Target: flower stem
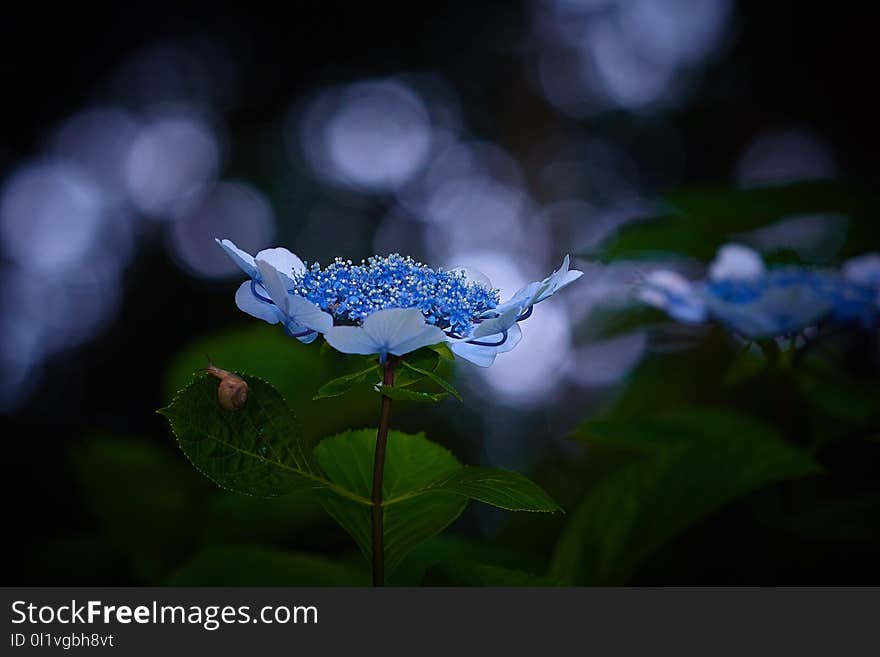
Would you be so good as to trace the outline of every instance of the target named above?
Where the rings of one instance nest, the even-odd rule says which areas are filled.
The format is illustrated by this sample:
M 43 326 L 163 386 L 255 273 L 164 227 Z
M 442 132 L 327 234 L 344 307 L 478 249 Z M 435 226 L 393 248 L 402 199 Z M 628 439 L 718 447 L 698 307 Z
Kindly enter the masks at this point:
M 383 521 L 382 490 L 386 450 L 391 411 L 391 398 L 383 395 L 374 456 L 372 491 L 371 499 L 372 503 L 372 573 L 374 586 L 384 586 L 384 530 Z M 390 355 L 383 365 L 383 386 L 394 386 L 394 369 L 398 360 Z

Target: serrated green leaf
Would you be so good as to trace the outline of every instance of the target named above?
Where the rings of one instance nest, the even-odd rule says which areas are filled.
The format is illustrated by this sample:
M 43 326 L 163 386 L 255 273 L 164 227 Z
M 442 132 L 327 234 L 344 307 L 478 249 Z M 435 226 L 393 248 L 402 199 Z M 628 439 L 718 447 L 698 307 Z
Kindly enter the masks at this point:
M 427 488 L 420 491 L 414 491 L 413 496 L 429 491 L 446 491 L 460 495 L 503 509 L 513 511 L 548 512 L 562 511 L 560 507 L 536 484 L 519 473 L 493 468 L 464 466 L 447 477 L 434 482 Z M 386 505 L 391 505 L 401 500 L 391 498 L 386 500 Z
M 239 374 L 248 385 L 248 399 L 241 411 L 222 410 L 217 401 L 217 379 L 205 373 L 197 373 L 190 384 L 179 392 L 169 406 L 158 411 L 167 418 L 182 450 L 196 468 L 220 486 L 237 492 L 264 497 L 283 495 L 298 488 L 323 488 L 331 485 L 313 463 L 310 444 L 299 434 L 293 414 L 280 394 L 266 381 L 244 374 Z M 352 494 L 339 489 L 338 494 Z
M 437 375 L 432 371 L 427 370 L 411 363 L 404 359 L 400 363 L 403 367 L 426 377 L 435 383 L 458 400 L 462 402 L 462 397 L 452 384 Z
M 341 376 L 331 380 L 322 385 L 312 399 L 316 400 L 343 395 L 354 387 L 367 382 L 371 373 L 377 375 L 381 380 L 381 370 L 377 364 L 372 364 L 368 367 L 359 371 Z
M 616 432 L 630 443 L 650 443 L 659 447 L 647 456 L 612 473 L 591 490 L 574 512 L 555 549 L 551 570 L 552 575 L 568 583 L 585 584 L 620 584 L 626 582 L 652 553 L 675 538 L 698 520 L 749 493 L 771 483 L 816 474 L 820 469 L 808 453 L 783 441 L 773 429 L 756 419 L 732 413 L 703 409 L 693 409 L 650 419 L 657 429 L 655 437 L 648 436 L 644 419 L 633 424 L 631 436 L 626 439 L 628 422 L 621 420 Z
M 467 504 L 467 498 L 442 492 L 435 492 L 418 496 L 384 510 L 385 544 L 385 569 L 389 574 L 403 557 L 418 544 L 441 531 L 459 516 Z M 427 440 L 423 434 L 413 435 L 390 431 L 388 438 L 383 487 L 383 499 L 391 499 L 425 488 L 433 482 L 458 470 L 461 466 L 449 451 Z M 376 434 L 375 429 L 348 432 L 325 439 L 315 449 L 316 459 L 331 481 L 366 498 L 370 498 Z M 320 494 L 325 508 L 354 538 L 367 560 L 371 560 L 371 509 L 328 492 Z
M 379 384 L 374 387 L 375 391 L 394 400 L 432 403 L 441 401 L 447 397 L 449 393 L 431 393 L 416 391 L 398 386 L 387 386 L 383 384 Z
M 297 420 L 304 435 L 314 440 L 343 431 L 352 426 L 364 426 L 375 421 L 376 409 L 375 399 L 370 386 L 351 391 L 344 404 L 337 404 L 335 400 L 312 402 L 312 397 L 322 383 L 345 374 L 366 369 L 370 362 L 359 357 L 345 356 L 331 349 L 324 354 L 316 343 L 305 345 L 289 337 L 278 327 L 244 318 L 242 327 L 218 331 L 194 340 L 175 356 L 168 369 L 164 382 L 165 398 L 170 399 L 191 380 L 193 371 L 206 365 L 206 354 L 227 369 L 244 368 L 249 374 L 270 382 L 297 412 Z
M 388 438 L 383 493 L 386 572 L 390 573 L 405 555 L 420 543 L 441 531 L 461 514 L 470 498 L 510 510 L 554 511 L 559 508 L 540 488 L 521 475 L 501 470 L 463 467 L 448 450 L 427 440 L 423 434 L 412 435 L 391 431 Z M 316 459 L 330 480 L 363 498 L 371 495 L 373 462 L 376 436 L 373 430 L 349 431 L 324 440 L 315 449 Z M 371 558 L 371 524 L 370 509 L 327 492 L 321 492 L 321 500 L 328 512 L 352 535 L 367 559 Z

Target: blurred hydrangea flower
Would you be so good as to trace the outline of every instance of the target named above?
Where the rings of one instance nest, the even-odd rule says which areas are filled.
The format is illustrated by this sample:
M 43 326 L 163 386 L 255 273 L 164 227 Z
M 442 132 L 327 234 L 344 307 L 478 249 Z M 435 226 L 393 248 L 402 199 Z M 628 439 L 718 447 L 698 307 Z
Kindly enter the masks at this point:
M 644 302 L 662 309 L 676 320 L 691 323 L 700 323 L 713 319 L 749 339 L 763 339 L 795 333 L 826 319 L 841 322 L 857 322 L 869 326 L 875 322 L 880 304 L 880 256 L 870 255 L 853 259 L 844 265 L 842 273 L 798 267 L 783 267 L 768 269 L 758 253 L 746 246 L 730 244 L 722 247 L 708 269 L 708 277 L 705 281 L 690 282 L 678 273 L 662 270 L 651 272 L 639 287 L 638 296 Z
M 531 283 L 520 290 L 508 301 L 500 303 L 499 292 L 483 274 L 471 269 L 435 270 L 412 259 L 395 254 L 385 257 L 374 256 L 358 264 L 338 258 L 325 269 L 316 263 L 308 267 L 295 255 L 282 248 L 263 250 L 253 258 L 230 241 L 217 239 L 218 244 L 252 280 L 241 285 L 236 294 L 236 304 L 246 313 L 273 324 L 282 323 L 287 333 L 303 342 L 311 342 L 321 333 L 330 346 L 344 353 L 361 354 L 378 354 L 381 361 L 389 355 L 400 356 L 425 346 L 446 342 L 457 356 L 484 367 L 491 365 L 497 355 L 513 349 L 522 337 L 519 323 L 530 316 L 534 305 L 548 298 L 580 277 L 582 272 L 570 269 L 567 255 L 560 268 L 544 280 Z
M 873 288 L 876 293 L 875 298 L 875 306 L 880 310 L 880 254 L 872 253 L 852 258 L 843 264 L 843 275 L 846 280 L 869 288 Z

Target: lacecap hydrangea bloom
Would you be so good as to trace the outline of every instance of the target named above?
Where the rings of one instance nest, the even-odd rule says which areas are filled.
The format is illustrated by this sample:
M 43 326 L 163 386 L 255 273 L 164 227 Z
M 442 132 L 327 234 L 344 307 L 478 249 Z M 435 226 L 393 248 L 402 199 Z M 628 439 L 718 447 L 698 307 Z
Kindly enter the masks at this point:
M 242 311 L 272 324 L 281 324 L 288 335 L 308 344 L 322 334 L 330 346 L 343 353 L 368 355 L 377 354 L 382 362 L 389 355 L 400 356 L 425 346 L 446 342 L 457 356 L 483 367 L 491 365 L 498 354 L 512 350 L 523 336 L 518 323 L 531 316 L 533 307 L 579 278 L 583 272 L 569 269 L 569 256 L 565 257 L 560 268 L 544 279 L 525 286 L 504 303 L 488 278 L 475 270 L 464 268 L 451 270 L 433 269 L 408 257 L 393 254 L 386 257 L 374 256 L 357 264 L 338 258 L 328 266 L 306 265 L 300 258 L 284 248 L 267 249 L 251 256 L 226 238 L 217 243 L 252 280 L 242 283 L 235 295 L 237 305 Z
M 709 267 L 706 280 L 690 281 L 676 272 L 661 270 L 650 272 L 639 287 L 638 294 L 641 300 L 664 311 L 676 320 L 687 323 L 700 323 L 715 320 L 748 339 L 764 339 L 792 334 L 823 321 L 853 323 L 868 327 L 874 326 L 880 312 L 880 255 L 870 254 L 847 261 L 840 271 L 789 266 L 768 268 L 756 251 L 743 245 L 729 244 L 722 247 Z

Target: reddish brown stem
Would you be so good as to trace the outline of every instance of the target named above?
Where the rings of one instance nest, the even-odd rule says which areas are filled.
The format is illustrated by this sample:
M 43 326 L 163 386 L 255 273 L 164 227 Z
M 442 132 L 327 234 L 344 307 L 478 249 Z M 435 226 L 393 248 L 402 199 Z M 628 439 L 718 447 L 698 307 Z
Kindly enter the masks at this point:
M 371 498 L 372 504 L 372 570 L 374 586 L 384 586 L 384 522 L 382 503 L 382 489 L 387 442 L 391 413 L 391 399 L 383 394 L 381 402 L 381 408 L 374 457 L 372 492 Z M 393 387 L 394 382 L 394 370 L 397 358 L 389 356 L 383 366 L 383 386 Z

